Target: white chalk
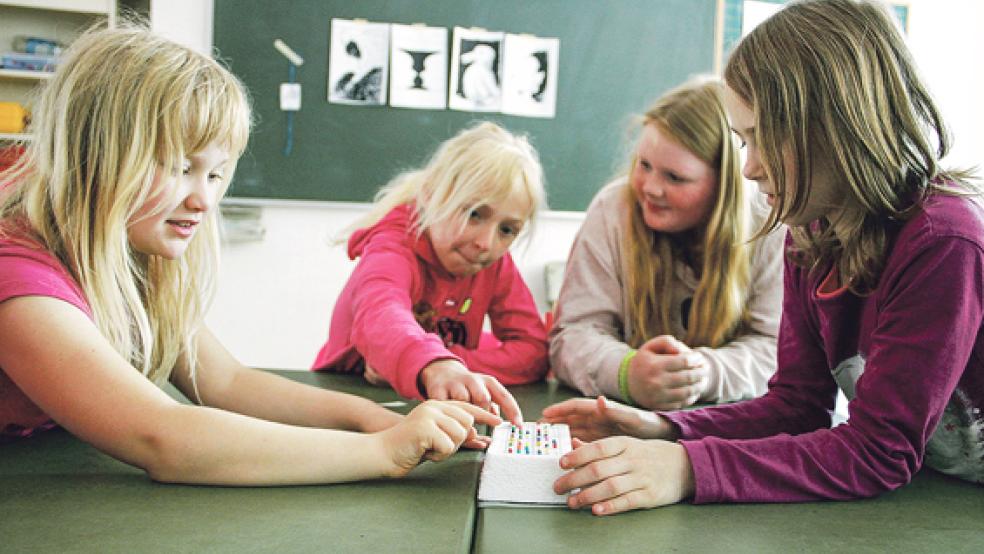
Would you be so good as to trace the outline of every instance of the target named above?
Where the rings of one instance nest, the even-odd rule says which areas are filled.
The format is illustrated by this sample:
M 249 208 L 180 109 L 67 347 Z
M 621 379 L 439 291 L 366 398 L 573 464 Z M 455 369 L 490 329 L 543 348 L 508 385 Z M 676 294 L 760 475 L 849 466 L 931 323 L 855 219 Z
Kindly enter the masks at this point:
M 305 61 L 280 39 L 275 39 L 273 43 L 274 47 L 294 65 L 299 66 L 303 64 Z

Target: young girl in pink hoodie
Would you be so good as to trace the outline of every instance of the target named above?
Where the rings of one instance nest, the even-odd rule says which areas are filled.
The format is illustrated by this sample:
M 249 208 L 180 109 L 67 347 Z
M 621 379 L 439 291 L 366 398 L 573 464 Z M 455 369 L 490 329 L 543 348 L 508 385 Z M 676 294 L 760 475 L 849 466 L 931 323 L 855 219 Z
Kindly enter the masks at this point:
M 424 168 L 399 175 L 378 193 L 375 208 L 356 224 L 348 240 L 348 256 L 361 258 L 334 307 L 328 340 L 319 353 L 312 369 L 348 372 L 361 370 L 372 383 L 387 383 L 405 397 L 463 400 L 487 408 L 495 401 L 509 420 L 521 421 L 520 410 L 504 385 L 529 383 L 541 379 L 547 371 L 546 332 L 530 292 L 507 250 L 532 220 L 543 202 L 542 170 L 535 151 L 527 141 L 488 121 L 466 129 L 442 144 Z M 492 335 L 481 331 L 487 314 L 491 322 Z

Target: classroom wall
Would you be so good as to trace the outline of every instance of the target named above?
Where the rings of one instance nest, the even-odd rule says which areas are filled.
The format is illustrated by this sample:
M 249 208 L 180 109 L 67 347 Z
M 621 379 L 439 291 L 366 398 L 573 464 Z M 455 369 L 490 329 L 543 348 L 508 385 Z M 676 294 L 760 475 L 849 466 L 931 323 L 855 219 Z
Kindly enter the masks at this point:
M 331 246 L 332 237 L 368 210 L 368 204 L 280 201 L 263 206 L 262 224 L 266 231 L 263 241 L 225 245 L 218 294 L 208 317 L 209 327 L 239 359 L 254 367 L 307 368 L 326 339 L 331 309 L 355 264 L 346 258 L 344 246 Z M 542 311 L 546 310 L 543 269 L 546 262 L 564 259 L 583 217 L 580 213 L 554 212 L 545 214 L 529 240 L 514 247 L 512 252 Z
M 149 14 L 152 28 L 155 32 L 175 41 L 195 49 L 200 52 L 207 53 L 212 52 L 213 0 L 151 0 Z
M 981 100 L 981 93 L 984 89 L 984 73 L 979 54 L 984 51 L 984 3 L 979 0 L 910 0 L 910 25 L 908 42 L 922 73 L 939 105 L 955 139 L 954 148 L 946 161 L 950 164 L 963 167 L 980 166 L 984 171 L 984 104 Z
M 280 368 L 307 368 L 325 338 L 332 304 L 353 266 L 345 257 L 342 248 L 328 245 L 329 237 L 364 212 L 365 205 L 334 203 L 302 203 L 278 202 L 262 207 L 262 223 L 266 230 L 264 241 L 228 244 L 224 250 L 218 297 L 208 316 L 208 324 L 230 351 L 249 366 Z M 958 165 L 978 165 L 984 158 L 984 108 L 977 98 L 984 87 L 984 77 L 976 53 L 984 51 L 984 35 L 979 28 L 984 21 L 984 2 L 969 0 L 910 0 L 910 45 L 956 136 L 956 146 L 948 161 Z M 520 247 L 515 256 L 541 307 L 545 307 L 543 264 L 566 256 L 582 216 L 569 213 L 546 213 L 541 220 L 537 233 L 525 251 Z M 173 0 L 166 2 L 158 0 L 153 3 L 154 28 L 197 49 L 211 44 L 211 1 Z

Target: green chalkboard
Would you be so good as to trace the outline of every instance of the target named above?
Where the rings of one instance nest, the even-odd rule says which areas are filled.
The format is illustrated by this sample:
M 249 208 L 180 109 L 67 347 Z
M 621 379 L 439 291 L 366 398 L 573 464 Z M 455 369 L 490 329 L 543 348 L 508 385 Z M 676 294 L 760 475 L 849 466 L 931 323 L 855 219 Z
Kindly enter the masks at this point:
M 237 197 L 345 201 L 370 201 L 375 191 L 399 171 L 421 165 L 437 145 L 476 119 L 490 119 L 527 136 L 538 150 L 546 173 L 550 208 L 557 210 L 584 210 L 596 191 L 625 162 L 626 136 L 633 115 L 641 113 L 658 95 L 695 74 L 714 70 L 716 0 L 294 0 L 286 3 L 263 0 L 214 0 L 214 42 L 219 55 L 250 89 L 257 121 L 249 148 L 240 163 L 230 194 Z M 556 118 L 545 119 L 467 112 L 339 105 L 327 103 L 327 70 L 330 21 L 332 17 L 404 24 L 421 23 L 449 28 L 459 26 L 560 38 L 560 58 Z M 306 59 L 296 75 L 303 88 L 302 109 L 295 114 L 293 151 L 285 157 L 286 115 L 279 110 L 279 84 L 288 80 L 288 62 L 271 44 L 279 37 Z

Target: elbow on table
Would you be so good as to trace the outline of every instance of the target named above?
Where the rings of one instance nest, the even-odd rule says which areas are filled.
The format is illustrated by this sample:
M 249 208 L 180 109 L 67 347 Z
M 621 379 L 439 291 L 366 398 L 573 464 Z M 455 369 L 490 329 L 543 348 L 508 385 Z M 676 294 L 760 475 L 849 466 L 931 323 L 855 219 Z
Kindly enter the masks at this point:
M 863 483 L 860 479 L 856 482 L 855 497 L 860 498 L 870 498 L 878 496 L 884 493 L 890 492 L 910 483 L 922 465 L 920 457 L 906 453 L 895 452 L 884 457 L 880 462 L 868 465 L 865 471 L 869 476 Z
M 150 433 L 140 438 L 146 451 L 136 465 L 144 470 L 150 479 L 157 482 L 174 484 L 190 482 L 187 458 L 180 454 L 180 447 L 163 433 Z
M 132 452 L 136 455 L 127 456 L 129 462 L 145 471 L 150 479 L 163 483 L 199 483 L 207 472 L 203 471 L 201 457 L 196 455 L 196 443 L 208 440 L 194 432 L 181 429 L 173 420 L 164 419 L 167 423 L 157 425 L 152 428 L 138 432 L 133 440 Z M 191 406 L 183 406 L 179 409 L 188 410 L 201 409 Z

